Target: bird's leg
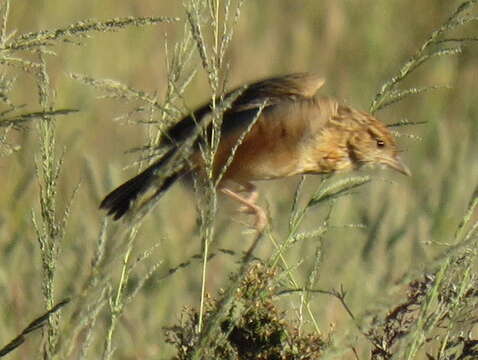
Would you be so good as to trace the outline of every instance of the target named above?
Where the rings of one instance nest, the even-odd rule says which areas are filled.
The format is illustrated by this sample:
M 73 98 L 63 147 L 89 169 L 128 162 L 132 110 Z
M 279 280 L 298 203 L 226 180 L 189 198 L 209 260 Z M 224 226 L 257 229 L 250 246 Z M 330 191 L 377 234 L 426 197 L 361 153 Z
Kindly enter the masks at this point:
M 259 197 L 259 193 L 255 185 L 251 183 L 247 182 L 249 183 L 243 184 L 244 188 L 238 191 L 240 193 L 246 193 L 247 195 L 248 196 L 244 197 L 248 202 L 249 203 L 256 204 L 257 201 Z M 247 206 L 248 205 L 244 205 L 239 208 L 239 211 L 250 214 L 254 214 L 254 210 Z
M 240 211 L 255 215 L 254 228 L 260 233 L 263 231 L 268 222 L 266 214 L 263 208 L 256 204 L 258 193 L 254 185 L 250 183 L 247 183 L 244 190 L 248 192 L 249 196 L 242 196 L 236 192 L 230 189 L 225 187 L 220 189 L 222 193 L 239 202 L 244 206 L 240 208 Z

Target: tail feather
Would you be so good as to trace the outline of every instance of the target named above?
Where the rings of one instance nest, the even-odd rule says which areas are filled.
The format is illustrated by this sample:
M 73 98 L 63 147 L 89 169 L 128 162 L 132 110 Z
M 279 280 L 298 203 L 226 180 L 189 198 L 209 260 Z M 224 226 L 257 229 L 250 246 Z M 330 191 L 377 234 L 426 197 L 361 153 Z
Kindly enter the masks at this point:
M 112 215 L 114 220 L 118 220 L 126 214 L 136 199 L 151 188 L 155 188 L 155 197 L 165 191 L 182 175 L 182 171 L 178 171 L 163 179 L 161 177 L 158 173 L 158 169 L 162 167 L 164 163 L 171 157 L 167 155 L 163 159 L 152 165 L 136 176 L 122 184 L 107 195 L 102 201 L 99 208 L 106 210 L 108 215 Z

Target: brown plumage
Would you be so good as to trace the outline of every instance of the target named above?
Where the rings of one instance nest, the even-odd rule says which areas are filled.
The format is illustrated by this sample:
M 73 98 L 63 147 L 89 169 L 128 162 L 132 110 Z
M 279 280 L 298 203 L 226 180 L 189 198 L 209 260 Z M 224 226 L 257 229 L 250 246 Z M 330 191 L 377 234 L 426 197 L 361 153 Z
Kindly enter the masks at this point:
M 263 209 L 256 205 L 257 195 L 252 181 L 276 179 L 301 174 L 317 174 L 356 169 L 368 164 L 383 164 L 408 176 L 410 172 L 400 159 L 395 139 L 383 123 L 368 113 L 356 110 L 317 93 L 324 83 L 323 79 L 314 74 L 298 73 L 259 81 L 246 87 L 223 114 L 220 142 L 214 160 L 214 175 L 222 176 L 218 187 L 222 192 L 243 204 L 248 211 L 256 216 L 255 227 L 260 231 L 264 228 L 267 219 Z M 166 155 L 148 168 L 107 195 L 100 206 L 116 219 L 121 218 L 146 191 L 153 190 L 152 194 L 143 203 L 160 195 L 184 174 L 193 170 L 201 173 L 204 163 L 199 148 L 201 137 L 193 143 L 191 155 L 178 167 L 164 176 L 162 172 L 177 154 L 181 144 L 193 136 L 198 126 L 210 114 L 211 102 L 198 109 L 175 124 L 163 137 L 161 145 L 168 147 Z M 233 154 L 232 161 L 225 167 Z

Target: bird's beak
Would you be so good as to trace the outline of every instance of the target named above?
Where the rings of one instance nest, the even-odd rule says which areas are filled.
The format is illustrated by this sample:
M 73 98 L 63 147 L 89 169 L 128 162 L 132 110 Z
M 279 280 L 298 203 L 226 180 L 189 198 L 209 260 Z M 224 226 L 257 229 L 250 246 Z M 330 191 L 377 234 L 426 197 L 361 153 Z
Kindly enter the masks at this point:
M 408 167 L 404 164 L 399 156 L 394 156 L 396 157 L 385 159 L 383 161 L 386 165 L 395 170 L 407 176 L 411 176 L 411 172 Z

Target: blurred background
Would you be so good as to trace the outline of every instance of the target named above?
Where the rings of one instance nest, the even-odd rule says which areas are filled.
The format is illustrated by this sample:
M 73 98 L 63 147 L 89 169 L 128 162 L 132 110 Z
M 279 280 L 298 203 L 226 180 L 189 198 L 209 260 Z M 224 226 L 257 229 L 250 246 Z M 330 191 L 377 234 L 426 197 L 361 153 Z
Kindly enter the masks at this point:
M 347 301 L 355 314 L 364 314 L 392 303 L 399 296 L 403 278 L 422 271 L 453 237 L 478 183 L 478 102 L 476 98 L 478 78 L 477 47 L 470 43 L 459 56 L 436 58 L 419 68 L 401 87 L 443 85 L 447 87 L 408 98 L 377 113 L 377 117 L 390 124 L 406 120 L 426 123 L 419 125 L 396 128 L 403 159 L 414 173 L 410 179 L 387 170 L 367 169 L 361 173 L 373 175 L 373 181 L 350 196 L 338 200 L 333 207 L 329 230 L 323 240 L 319 288 L 328 289 L 343 287 L 348 291 Z M 99 97 L 100 93 L 69 77 L 70 72 L 102 79 L 113 79 L 138 89 L 164 96 L 167 76 L 166 43 L 170 49 L 184 36 L 185 17 L 180 1 L 76 1 L 12 1 L 7 29 L 22 33 L 62 27 L 88 18 L 103 19 L 126 16 L 179 16 L 179 22 L 98 34 L 81 40 L 81 45 L 64 43 L 54 48 L 56 55 L 48 58 L 47 63 L 57 108 L 75 108 L 80 112 L 57 120 L 57 150 L 65 155 L 56 196 L 60 209 L 64 208 L 78 185 L 58 263 L 56 292 L 59 298 L 75 294 L 88 274 L 104 214 L 97 209 L 104 194 L 139 171 L 136 166 L 130 166 L 139 156 L 126 151 L 144 145 L 150 125 L 116 119 L 130 109 L 127 104 Z M 459 1 L 412 1 L 335 0 L 309 1 L 264 0 L 244 2 L 227 56 L 229 88 L 265 77 L 298 71 L 315 71 L 327 79 L 323 92 L 359 109 L 368 110 L 377 91 L 447 18 L 458 5 Z M 163 327 L 176 323 L 183 305 L 198 307 L 201 261 L 194 261 L 167 278 L 168 271 L 201 251 L 194 193 L 179 183 L 161 201 L 154 213 L 149 215 L 139 232 L 135 250 L 136 257 L 159 242 L 153 254 L 138 271 L 147 271 L 147 266 L 159 262 L 160 268 L 126 310 L 114 339 L 118 347 L 117 358 L 144 358 L 169 355 L 171 350 L 164 342 Z M 0 177 L 4 188 L 0 193 L 0 307 L 0 344 L 6 343 L 45 307 L 41 299 L 39 250 L 32 225 L 31 212 L 39 209 L 38 186 L 34 173 L 39 139 L 34 125 L 10 134 L 9 142 L 22 146 L 15 154 L 0 158 Z M 280 241 L 287 234 L 288 216 L 298 178 L 259 184 L 272 219 L 272 235 Z M 220 198 L 216 240 L 211 251 L 224 247 L 239 253 L 247 248 L 250 235 L 243 233 L 250 219 L 239 214 L 228 200 Z M 349 342 L 360 342 L 348 316 L 336 299 L 318 294 L 311 303 L 324 333 L 332 328 Z M 236 258 L 223 254 L 211 260 L 207 290 L 213 294 L 228 282 L 228 273 L 236 268 Z M 297 266 L 296 277 L 300 283 L 312 264 L 316 242 L 312 238 L 292 248 L 287 255 L 290 266 Z M 30 111 L 38 110 L 38 91 L 29 74 L 18 72 L 12 95 L 16 103 L 25 103 Z M 186 102 L 191 109 L 207 100 L 210 92 L 204 71 L 199 71 L 186 91 Z M 303 226 L 305 232 L 321 226 L 328 208 L 310 211 Z M 9 358 L 24 358 L 38 347 L 38 335 Z M 303 201 L 315 190 L 321 179 L 309 175 L 305 181 Z M 299 300 L 291 296 L 282 301 L 293 319 Z M 274 249 L 270 240 L 263 239 L 257 256 L 266 256 Z M 469 26 L 449 37 L 476 36 L 476 27 Z M 119 276 L 119 261 L 113 254 L 109 269 L 112 278 Z M 109 239 L 125 232 L 123 224 L 112 224 Z M 106 246 L 109 252 L 121 251 L 122 244 L 112 241 Z

